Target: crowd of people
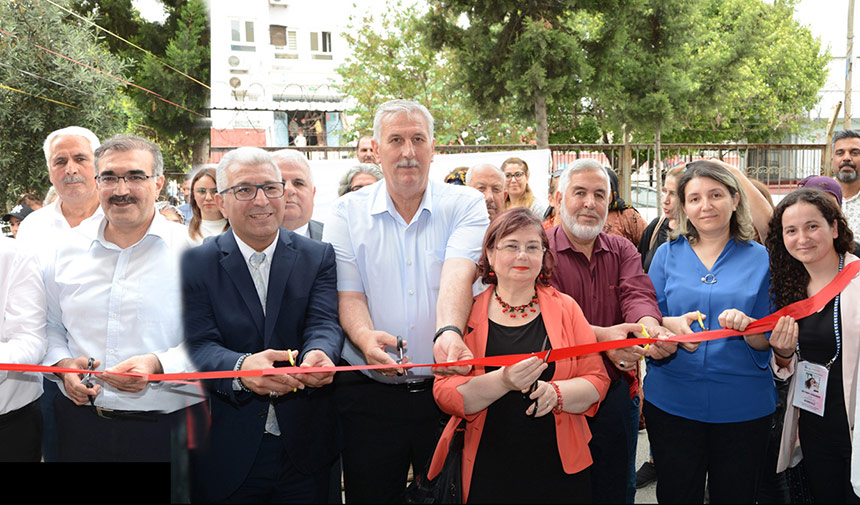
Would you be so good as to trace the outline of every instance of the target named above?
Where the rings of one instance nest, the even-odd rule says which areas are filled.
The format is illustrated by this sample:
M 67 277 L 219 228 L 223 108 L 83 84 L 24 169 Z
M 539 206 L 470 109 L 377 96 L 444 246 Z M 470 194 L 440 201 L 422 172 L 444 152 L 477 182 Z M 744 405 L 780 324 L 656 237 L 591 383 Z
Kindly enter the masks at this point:
M 818 311 L 804 318 L 782 315 L 771 331 L 675 344 L 666 338 L 722 328 L 743 332 L 759 318 L 826 290 L 839 272 L 858 260 L 852 230 L 860 226 L 860 133 L 845 130 L 834 135 L 834 178 L 812 176 L 773 207 L 766 190 L 738 169 L 716 160 L 699 160 L 666 172 L 660 216 L 648 224 L 621 198 L 616 174 L 596 160 L 582 159 L 551 175 L 548 202 L 537 201 L 529 186 L 530 167 L 520 157 L 463 168 L 441 182 L 428 178 L 435 150 L 433 115 L 422 104 L 393 99 L 376 110 L 372 136 L 358 140 L 356 165 L 344 175 L 327 223 L 312 220 L 315 185 L 308 161 L 299 151 L 241 147 L 226 154 L 217 165 L 196 170 L 186 181 L 188 208 L 156 203 L 165 181 L 161 150 L 149 139 L 119 134 L 102 142 L 90 131 L 74 125 L 49 134 L 42 147 L 58 200 L 41 205 L 31 194 L 10 212 L 17 238 L 0 240 L 1 363 L 57 366 L 57 373 L 0 371 L 0 461 L 64 462 L 169 462 L 174 499 L 209 503 L 341 503 L 402 503 L 410 474 L 433 481 L 455 460 L 461 502 L 633 503 L 637 486 L 636 447 L 643 416 L 653 456 L 648 464 L 661 503 L 754 503 L 771 480 L 789 501 L 784 471 L 799 464 L 814 501 L 860 503 L 860 449 L 853 451 L 860 349 L 860 273 Z M 602 341 L 609 349 L 572 358 L 549 360 L 552 350 Z M 153 374 L 222 372 L 197 383 L 149 380 Z M 536 354 L 506 366 L 466 366 L 463 359 Z M 631 337 L 650 338 L 650 345 L 611 345 Z M 265 373 L 285 365 L 311 369 L 304 373 Z M 333 372 L 333 366 L 376 366 Z

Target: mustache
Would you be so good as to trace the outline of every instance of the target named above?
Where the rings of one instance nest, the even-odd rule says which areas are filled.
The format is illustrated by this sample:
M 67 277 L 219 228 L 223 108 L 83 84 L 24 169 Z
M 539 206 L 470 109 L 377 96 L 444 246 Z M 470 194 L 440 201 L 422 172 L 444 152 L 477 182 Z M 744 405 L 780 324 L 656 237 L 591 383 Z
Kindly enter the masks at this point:
M 403 168 L 420 167 L 420 164 L 414 159 L 409 159 L 407 160 L 403 160 L 396 163 L 395 166 L 397 168 Z
M 64 184 L 79 183 L 85 183 L 86 179 L 80 176 L 76 175 L 68 175 L 63 178 L 61 182 Z
M 130 195 L 117 195 L 110 197 L 108 202 L 111 204 L 123 204 L 125 203 L 134 204 L 138 202 L 138 199 Z
M 855 164 L 851 161 L 850 160 L 846 160 L 841 163 L 839 168 L 846 167 L 844 166 L 849 166 L 856 169 L 856 168 Z

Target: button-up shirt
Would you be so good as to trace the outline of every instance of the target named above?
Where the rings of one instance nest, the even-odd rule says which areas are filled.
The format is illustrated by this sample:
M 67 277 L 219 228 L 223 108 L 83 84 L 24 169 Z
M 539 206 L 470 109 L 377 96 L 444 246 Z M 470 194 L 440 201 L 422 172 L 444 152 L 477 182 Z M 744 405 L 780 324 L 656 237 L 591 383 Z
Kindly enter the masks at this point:
M 45 292 L 40 269 L 35 256 L 24 251 L 16 241 L 5 237 L 0 237 L 0 303 L 4 316 L 0 325 L 0 363 L 31 364 L 40 364 L 47 346 L 45 334 Z M 12 372 L 0 371 L 0 415 L 19 409 L 36 400 L 42 393 L 42 385 L 41 374 L 35 373 Z
M 78 233 L 94 236 L 99 224 L 104 217 L 103 210 L 99 204 L 92 216 L 85 219 L 75 228 L 71 227 L 62 212 L 60 200 L 56 201 L 30 214 L 21 222 L 16 239 L 26 244 L 37 253 L 43 271 L 54 258 L 56 245 L 60 244 L 57 239 L 69 230 L 74 230 Z
M 556 254 L 556 265 L 550 282 L 556 289 L 571 296 L 580 306 L 589 323 L 596 326 L 607 327 L 626 322 L 636 322 L 643 317 L 652 315 L 658 322 L 662 320 L 652 282 L 642 268 L 641 257 L 631 242 L 623 237 L 601 233 L 596 237 L 590 259 L 573 246 L 564 232 L 561 224 L 547 231 L 551 250 Z M 619 377 L 619 371 L 604 357 L 607 370 L 611 378 Z M 627 378 L 631 385 L 631 394 L 639 390 L 632 371 Z
M 110 368 L 131 357 L 151 353 L 157 356 L 165 373 L 180 373 L 194 370 L 183 346 L 179 260 L 182 253 L 189 245 L 186 227 L 170 222 L 156 212 L 147 233 L 139 242 L 123 250 L 105 239 L 104 232 L 107 220 L 103 219 L 94 238 L 71 232 L 61 238 L 55 259 L 47 268 L 44 275 L 47 298 L 47 328 L 48 350 L 43 363 L 50 366 L 65 358 L 92 357 L 101 362 L 99 370 Z M 95 401 L 96 406 L 120 410 L 172 412 L 203 400 L 202 391 L 198 386 L 151 382 L 142 391 L 135 393 L 120 391 L 105 383 Z M 59 381 L 61 390 L 65 393 L 62 381 L 49 373 L 50 379 Z
M 335 202 L 331 217 L 324 227 L 323 241 L 332 243 L 337 257 L 338 290 L 365 293 L 374 328 L 402 338 L 408 342 L 405 353 L 413 363 L 433 363 L 433 337 L 436 327 L 436 303 L 440 285 L 443 262 L 449 258 L 465 258 L 477 262 L 489 220 L 482 196 L 474 189 L 429 181 L 418 210 L 408 224 L 397 211 L 383 181 L 346 195 Z M 431 377 L 429 369 L 412 369 L 405 376 L 389 378 L 375 372 L 368 375 L 382 382 L 414 381 L 416 376 Z M 366 363 L 362 352 L 347 338 L 342 355 L 350 364 L 359 365 Z M 400 358 L 394 349 L 386 349 L 393 359 Z

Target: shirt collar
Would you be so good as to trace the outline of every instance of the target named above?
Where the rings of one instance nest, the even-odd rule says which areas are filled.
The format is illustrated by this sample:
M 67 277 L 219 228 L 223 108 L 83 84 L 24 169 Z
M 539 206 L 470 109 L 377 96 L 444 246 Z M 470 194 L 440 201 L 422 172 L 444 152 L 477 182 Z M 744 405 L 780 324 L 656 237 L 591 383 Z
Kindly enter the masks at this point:
M 380 184 L 374 184 L 374 191 L 370 208 L 371 215 L 375 215 L 387 212 L 394 217 L 402 217 L 397 211 L 388 191 L 385 179 L 381 179 Z M 427 185 L 423 194 L 422 200 L 413 218 L 413 222 L 421 215 L 423 210 L 425 210 L 432 215 L 432 195 L 435 185 L 435 181 L 429 180 Z
M 243 241 L 235 234 L 235 230 L 231 228 L 231 232 L 236 240 L 238 247 L 247 264 L 248 263 L 252 254 L 256 253 L 257 251 Z M 280 229 L 278 234 L 269 246 L 261 252 L 265 254 L 265 261 L 270 263 L 280 235 Z
M 564 224 L 558 224 L 556 232 L 556 250 L 560 251 L 568 249 L 581 253 L 570 241 L 563 228 Z M 595 239 L 592 250 L 592 253 L 604 250 L 605 233 L 601 231 Z
M 169 243 L 168 236 L 170 229 L 168 228 L 172 223 L 165 218 L 161 213 L 156 210 L 150 225 L 142 238 L 136 243 L 129 247 L 134 247 L 141 242 L 148 236 L 153 236 Z M 120 248 L 115 244 L 107 240 L 104 234 L 108 221 L 107 217 L 103 215 L 99 223 L 96 235 L 93 239 L 93 243 L 97 242 L 106 248 L 119 250 Z
M 308 232 L 309 230 L 309 223 L 307 223 L 303 225 L 292 231 L 298 235 L 309 238 L 310 237 Z

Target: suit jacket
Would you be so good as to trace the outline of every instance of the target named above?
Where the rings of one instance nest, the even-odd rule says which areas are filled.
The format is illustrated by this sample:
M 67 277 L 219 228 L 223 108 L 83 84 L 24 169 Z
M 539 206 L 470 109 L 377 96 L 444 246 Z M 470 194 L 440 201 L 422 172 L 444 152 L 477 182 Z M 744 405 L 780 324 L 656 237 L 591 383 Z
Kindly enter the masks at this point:
M 273 255 L 268 287 L 266 311 L 264 315 L 250 272 L 233 233 L 224 233 L 185 254 L 182 261 L 182 280 L 185 338 L 191 358 L 200 371 L 233 370 L 239 358 L 246 353 L 255 353 L 266 349 L 299 350 L 298 364 L 309 350 L 321 349 L 337 364 L 343 342 L 343 334 L 338 323 L 335 255 L 331 244 L 314 241 L 281 228 Z M 241 485 L 253 464 L 263 436 L 269 403 L 269 397 L 234 390 L 232 378 L 207 380 L 212 421 L 208 443 L 202 450 L 198 468 L 195 472 L 202 480 L 195 490 L 205 502 L 224 499 Z M 295 467 L 304 473 L 325 471 L 341 449 L 341 438 L 330 387 L 304 389 L 284 395 L 274 402 L 283 442 Z
M 321 241 L 322 239 L 324 223 L 314 220 L 310 220 L 308 225 L 309 237 L 314 240 Z

